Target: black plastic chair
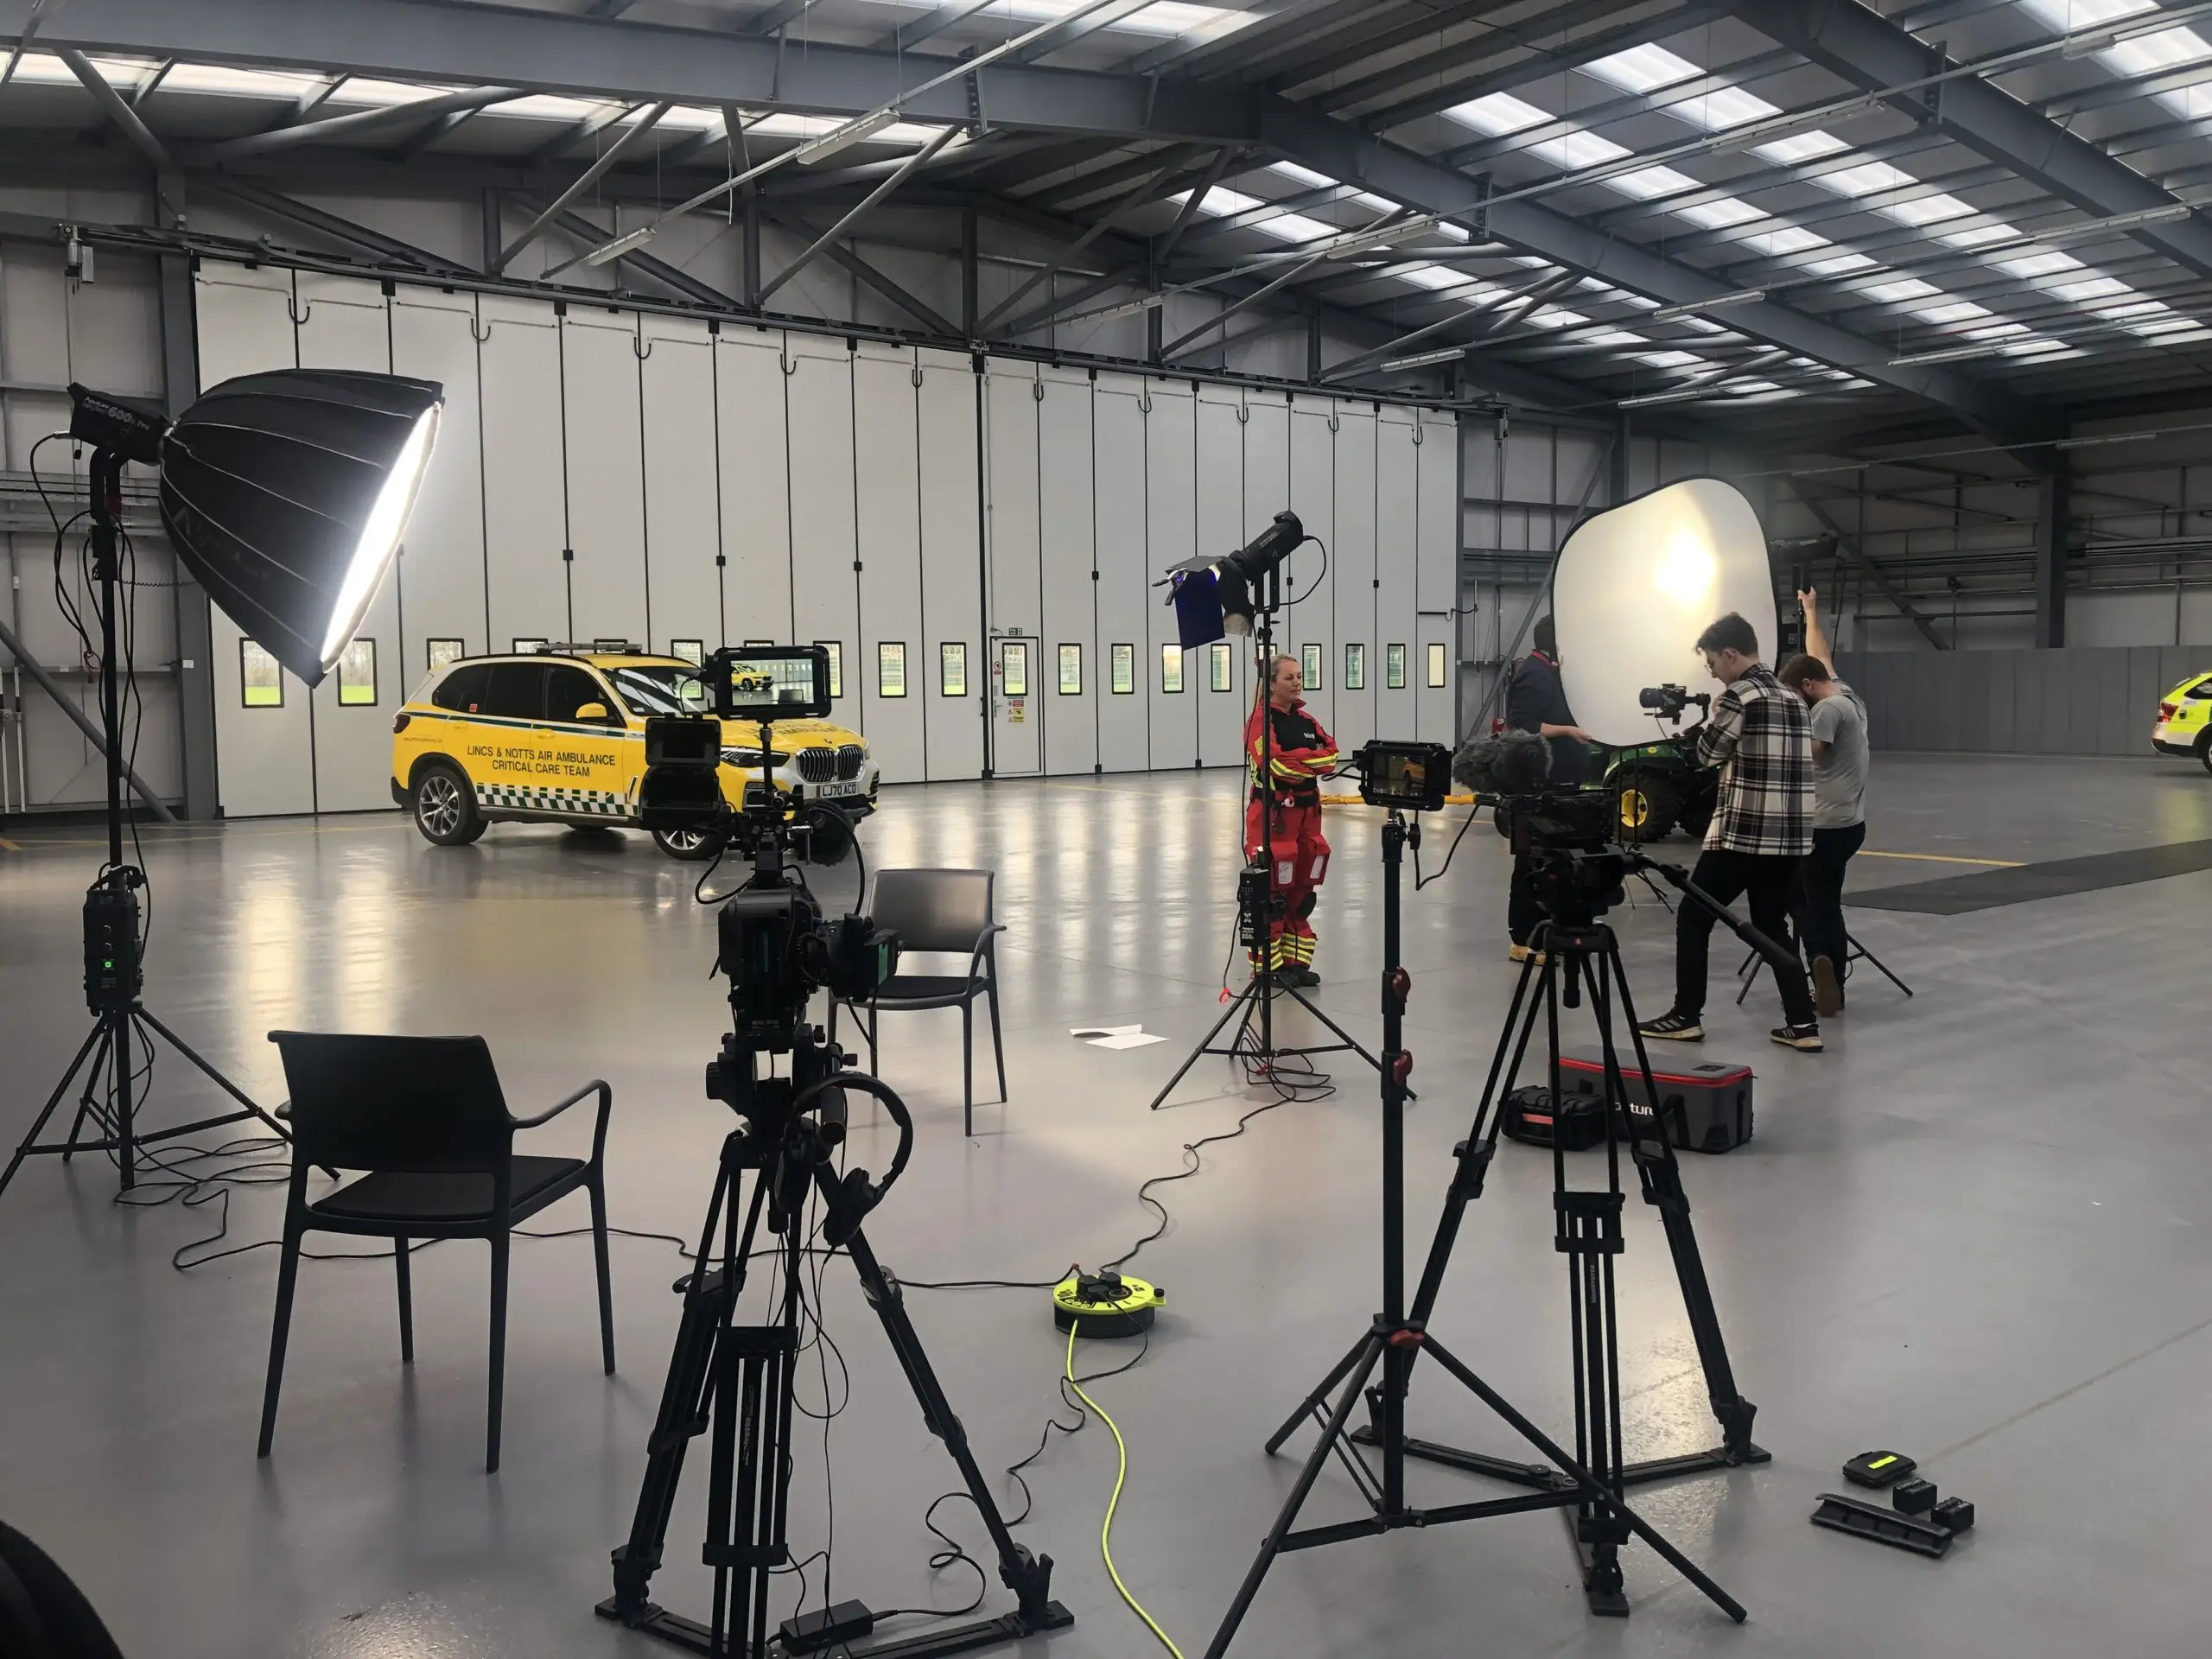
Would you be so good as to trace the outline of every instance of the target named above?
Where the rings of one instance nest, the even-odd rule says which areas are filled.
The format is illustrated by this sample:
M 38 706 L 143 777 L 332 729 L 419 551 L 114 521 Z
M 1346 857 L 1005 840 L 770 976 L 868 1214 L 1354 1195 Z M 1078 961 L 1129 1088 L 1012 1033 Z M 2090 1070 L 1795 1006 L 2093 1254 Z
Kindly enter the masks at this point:
M 973 1135 L 973 1007 L 978 996 L 988 1000 L 1001 1103 L 1007 1097 L 994 938 L 1007 929 L 993 919 L 994 872 L 971 869 L 919 868 L 880 870 L 872 876 L 863 907 L 879 929 L 896 935 L 902 963 L 915 954 L 944 953 L 968 956 L 967 971 L 959 975 L 893 974 L 865 1004 L 871 1070 L 880 1072 L 877 1024 L 878 1013 L 960 1007 L 963 1013 L 963 1131 Z M 837 1007 L 833 1000 L 830 1035 L 835 1039 Z
M 595 1080 L 537 1116 L 518 1119 L 509 1115 L 487 1046 L 481 1037 L 426 1037 L 279 1033 L 270 1033 L 280 1050 L 289 1085 L 293 1160 L 257 1456 L 270 1452 L 302 1236 L 314 1230 L 394 1240 L 403 1363 L 414 1361 L 409 1241 L 482 1237 L 491 1245 L 491 1289 L 486 1472 L 499 1467 L 510 1237 L 512 1228 L 580 1187 L 589 1194 L 595 1252 L 601 1343 L 606 1373 L 615 1371 L 602 1158 L 611 1105 L 609 1084 Z M 600 1100 L 589 1160 L 516 1155 L 513 1132 L 541 1126 L 595 1091 Z M 318 1165 L 371 1172 L 314 1203 L 307 1198 L 308 1176 Z

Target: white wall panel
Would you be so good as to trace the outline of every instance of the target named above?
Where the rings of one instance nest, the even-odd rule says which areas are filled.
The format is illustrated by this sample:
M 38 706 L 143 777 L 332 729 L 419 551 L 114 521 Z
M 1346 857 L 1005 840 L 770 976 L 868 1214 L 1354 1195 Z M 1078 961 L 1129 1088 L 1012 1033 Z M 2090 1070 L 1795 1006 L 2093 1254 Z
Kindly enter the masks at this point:
M 984 655 L 983 583 L 978 432 L 980 382 L 968 359 L 947 353 L 918 353 L 924 382 L 917 393 L 922 583 L 921 640 L 908 665 L 925 711 L 927 773 L 932 780 L 981 777 L 989 679 Z M 945 696 L 942 650 L 948 644 L 961 647 L 962 695 Z
M 990 690 L 993 700 L 991 762 L 995 775 L 1015 776 L 1038 773 L 1044 761 L 1038 697 L 1051 695 L 1041 677 L 1042 597 L 1039 539 L 1038 416 L 1040 383 L 1030 365 L 994 363 L 986 377 L 986 527 L 989 583 Z M 1006 642 L 1023 639 L 1027 665 L 1027 696 L 1007 697 L 1002 674 Z
M 703 325 L 685 320 L 646 316 L 641 321 L 645 355 L 639 368 L 643 428 L 644 543 L 647 634 L 639 641 L 655 652 L 667 652 L 676 639 L 696 640 L 709 651 L 719 645 L 721 625 L 720 573 L 715 562 L 720 543 L 713 338 Z
M 1455 416 L 1422 410 L 1417 477 L 1415 576 L 1418 644 L 1411 670 L 1416 693 L 1416 736 L 1425 742 L 1451 743 L 1454 740 L 1459 622 L 1453 613 L 1459 606 L 1459 440 Z M 1433 646 L 1443 647 L 1444 686 L 1433 688 L 1428 682 L 1428 658 Z
M 287 672 L 281 676 L 283 702 L 278 708 L 244 706 L 240 630 L 217 607 L 213 608 L 211 635 L 215 689 L 219 802 L 227 817 L 313 811 L 314 770 L 309 696 L 303 683 Z M 291 272 L 264 268 L 251 270 L 210 263 L 195 278 L 196 331 L 201 390 L 245 373 L 296 366 Z
M 1156 381 L 1148 385 L 1150 409 L 1145 416 L 1147 542 L 1152 567 L 1156 573 L 1197 556 L 1196 400 L 1192 388 L 1186 383 Z M 1155 595 L 1146 609 L 1149 654 L 1140 672 L 1147 690 L 1151 763 L 1155 769 L 1173 769 L 1198 764 L 1198 711 L 1203 707 L 1198 652 L 1185 664 L 1181 692 L 1167 693 L 1163 685 L 1163 650 L 1179 644 L 1175 613 Z
M 1319 673 L 1309 676 L 1304 697 L 1325 728 L 1335 734 L 1336 689 L 1341 678 L 1330 671 L 1336 659 L 1333 609 L 1340 579 L 1336 556 L 1333 405 L 1301 399 L 1292 409 L 1289 418 L 1290 505 L 1310 534 L 1321 539 L 1326 550 L 1308 546 L 1294 557 L 1287 575 L 1294 576 L 1296 598 L 1285 612 L 1279 628 L 1278 647 L 1286 653 L 1300 657 L 1307 645 L 1319 648 Z
M 797 643 L 836 642 L 842 663 L 836 712 L 840 719 L 856 728 L 864 717 L 859 692 L 865 671 L 859 665 L 855 466 L 851 359 L 841 343 L 794 338 L 791 341 L 793 371 L 787 382 L 791 489 L 792 586 Z
M 1039 697 L 1046 772 L 1057 774 L 1091 773 L 1098 765 L 1096 625 L 1094 569 L 1094 448 L 1091 385 L 1084 375 L 1046 369 L 1040 378 L 1045 395 L 1038 411 L 1043 646 Z M 1058 668 L 1065 647 L 1074 647 L 1077 692 L 1065 693 Z
M 857 520 L 861 572 L 858 652 L 852 671 L 859 675 L 866 734 L 885 782 L 920 781 L 927 776 L 925 708 L 932 656 L 923 626 L 918 410 L 912 351 L 864 342 L 852 362 Z M 896 677 L 887 683 L 882 646 L 895 646 Z
M 321 812 L 390 809 L 391 722 L 404 690 L 400 661 L 403 594 L 396 565 L 366 609 L 355 639 L 372 640 L 373 702 L 342 702 L 340 676 L 335 669 L 310 696 L 315 742 L 315 810 Z M 387 301 L 377 282 L 303 272 L 296 276 L 297 350 L 301 366 L 390 372 L 391 360 Z
M 792 644 L 791 561 L 785 388 L 781 332 L 723 332 L 715 343 L 715 416 L 719 471 L 723 623 L 719 643 L 740 643 L 749 638 Z
M 402 288 L 391 302 L 392 368 L 397 373 L 437 381 L 446 389 L 440 436 L 407 531 L 398 564 L 402 607 L 399 656 L 393 664 L 401 695 L 410 695 L 428 672 L 427 640 L 460 639 L 467 654 L 485 652 L 490 637 L 485 574 L 482 458 L 474 297 Z
M 1240 548 L 1245 541 L 1243 480 L 1244 431 L 1242 394 L 1235 389 L 1202 385 L 1198 389 L 1196 414 L 1197 538 L 1198 556 L 1217 557 Z M 1185 684 L 1198 705 L 1199 757 L 1205 766 L 1243 765 L 1242 734 L 1247 710 L 1236 693 L 1243 659 L 1252 649 L 1249 639 L 1230 639 L 1230 690 L 1217 693 L 1210 671 L 1211 647 L 1201 645 L 1187 654 Z
M 573 639 L 586 642 L 604 639 L 645 644 L 649 632 L 645 574 L 645 515 L 638 316 L 573 307 L 562 321 L 563 421 L 569 488 L 569 607 Z
M 1376 419 L 1372 405 L 1347 405 L 1341 409 L 1336 445 L 1335 518 L 1337 531 L 1334 620 L 1337 648 L 1327 668 L 1335 686 L 1337 724 L 1332 730 L 1342 751 L 1350 752 L 1375 736 L 1375 690 L 1381 675 L 1381 653 L 1376 632 Z M 1364 653 L 1363 690 L 1347 686 L 1347 652 L 1357 645 Z
M 1418 453 L 1411 410 L 1387 407 L 1379 416 L 1377 442 L 1376 644 L 1370 653 L 1369 677 L 1376 688 L 1376 735 L 1395 740 L 1412 740 L 1415 724 L 1416 639 L 1415 596 L 1415 496 Z M 1393 645 L 1401 648 L 1402 683 L 1394 690 L 1389 683 L 1389 654 Z
M 1147 539 L 1145 414 L 1141 404 L 1144 383 L 1133 378 L 1102 376 L 1093 403 L 1096 488 L 1094 497 L 1097 623 L 1094 675 L 1099 733 L 1099 765 L 1107 772 L 1145 770 L 1150 764 L 1147 713 L 1148 678 L 1156 677 L 1147 641 L 1145 608 L 1153 568 Z M 1116 690 L 1114 679 L 1115 646 L 1124 646 L 1128 661 L 1127 693 Z
M 489 650 L 507 652 L 515 639 L 567 639 L 573 638 L 566 563 L 568 489 L 562 425 L 561 342 L 550 307 L 540 302 L 487 295 L 480 298 L 479 354 Z

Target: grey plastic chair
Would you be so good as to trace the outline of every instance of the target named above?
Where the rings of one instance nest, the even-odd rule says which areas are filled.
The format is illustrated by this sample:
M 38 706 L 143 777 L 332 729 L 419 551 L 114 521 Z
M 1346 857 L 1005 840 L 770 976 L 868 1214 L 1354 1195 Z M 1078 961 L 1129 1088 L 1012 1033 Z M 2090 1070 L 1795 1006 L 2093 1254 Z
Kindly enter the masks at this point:
M 963 1014 L 963 1133 L 973 1135 L 973 1008 L 979 996 L 988 1003 L 1001 1103 L 1007 1098 L 995 956 L 995 937 L 1007 929 L 993 918 L 993 871 L 970 869 L 922 868 L 878 870 L 871 878 L 862 906 L 879 928 L 897 936 L 902 966 L 866 1004 L 866 1033 L 872 1071 L 880 1073 L 877 1027 L 879 1013 L 960 1007 Z M 966 956 L 966 972 L 955 975 L 909 974 L 903 964 L 918 953 Z M 836 1037 L 837 1005 L 832 1003 L 830 1036 Z
M 510 1234 L 513 1228 L 560 1198 L 581 1189 L 590 1198 L 604 1370 L 615 1372 L 602 1160 L 612 1100 L 609 1084 L 594 1079 L 543 1113 L 518 1120 L 508 1110 L 484 1039 L 276 1032 L 269 1033 L 279 1048 L 289 1090 L 293 1159 L 258 1448 L 261 1458 L 270 1452 L 303 1234 L 313 1230 L 387 1238 L 394 1243 L 403 1363 L 414 1361 L 410 1240 L 480 1238 L 489 1242 L 492 1264 L 486 1470 L 499 1467 Z M 536 1128 L 594 1094 L 599 1102 L 588 1160 L 517 1154 L 512 1145 L 515 1130 Z M 306 1195 L 309 1173 L 321 1165 L 371 1172 L 313 1202 Z

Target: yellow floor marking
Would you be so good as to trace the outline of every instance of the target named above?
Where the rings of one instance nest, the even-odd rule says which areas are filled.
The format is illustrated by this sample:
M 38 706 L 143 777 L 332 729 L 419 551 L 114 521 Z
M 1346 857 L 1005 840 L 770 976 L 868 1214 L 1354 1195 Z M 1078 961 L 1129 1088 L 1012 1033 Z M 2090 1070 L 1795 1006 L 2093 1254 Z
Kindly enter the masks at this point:
M 1938 855 L 1878 851 L 1863 849 L 1858 856 L 1926 861 L 1935 861 L 1995 868 L 2023 868 L 2023 861 Z
M 4 849 L 10 851 L 20 851 L 24 850 L 18 843 L 3 836 L 0 836 L 0 849 Z

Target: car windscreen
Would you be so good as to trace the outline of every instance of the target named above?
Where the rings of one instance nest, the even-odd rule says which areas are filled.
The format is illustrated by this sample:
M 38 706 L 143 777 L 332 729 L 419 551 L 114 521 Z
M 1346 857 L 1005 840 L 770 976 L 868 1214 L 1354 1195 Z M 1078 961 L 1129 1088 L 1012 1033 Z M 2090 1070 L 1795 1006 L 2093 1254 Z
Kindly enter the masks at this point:
M 609 668 L 603 671 L 630 713 L 641 717 L 662 715 L 695 715 L 712 713 L 712 696 L 696 670 L 686 664 L 653 664 Z

